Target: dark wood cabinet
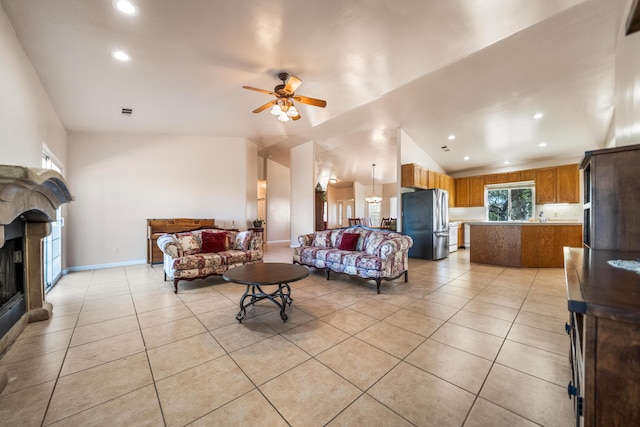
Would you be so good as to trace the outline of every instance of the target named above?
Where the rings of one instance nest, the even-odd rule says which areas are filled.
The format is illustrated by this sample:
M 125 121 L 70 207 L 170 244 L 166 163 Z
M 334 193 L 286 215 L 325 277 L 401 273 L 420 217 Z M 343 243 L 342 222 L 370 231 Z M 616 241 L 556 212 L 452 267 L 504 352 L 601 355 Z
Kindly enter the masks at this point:
M 609 264 L 608 260 L 634 260 L 640 258 L 640 252 L 592 249 L 564 248 L 566 282 L 568 298 L 569 321 L 566 326 L 567 332 L 570 336 L 570 356 L 572 376 L 567 389 L 574 402 L 577 426 L 640 426 L 640 335 L 640 275 L 632 271 L 614 267 Z
M 580 166 L 583 171 L 584 183 L 584 198 L 583 202 L 584 216 L 584 244 L 593 249 L 610 249 L 640 251 L 640 145 L 631 145 L 614 148 L 586 152 Z

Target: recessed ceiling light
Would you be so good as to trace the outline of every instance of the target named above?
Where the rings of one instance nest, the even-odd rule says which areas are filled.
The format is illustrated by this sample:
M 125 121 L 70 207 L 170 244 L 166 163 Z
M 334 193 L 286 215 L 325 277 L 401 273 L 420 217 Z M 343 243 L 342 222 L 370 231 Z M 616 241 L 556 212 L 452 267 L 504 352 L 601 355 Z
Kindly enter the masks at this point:
M 537 145 L 540 147 L 546 147 L 547 145 L 547 143 L 545 142 L 541 142 L 541 143 Z
M 130 56 L 126 53 L 125 52 L 120 50 L 116 50 L 116 51 L 111 52 L 111 56 L 115 59 L 119 60 L 120 61 L 128 61 L 130 60 Z
M 544 115 L 541 113 L 537 113 L 533 115 L 533 119 L 539 119 L 543 117 Z
M 449 141 L 450 140 L 454 140 L 456 137 L 455 135 L 451 134 L 448 136 Z
M 510 164 L 510 161 L 506 160 L 508 161 L 504 161 L 504 163 L 505 165 Z
M 138 14 L 138 8 L 129 0 L 114 0 L 113 5 L 118 11 L 124 14 L 132 16 Z
M 465 161 L 470 159 L 470 157 L 468 156 L 466 156 L 463 158 Z

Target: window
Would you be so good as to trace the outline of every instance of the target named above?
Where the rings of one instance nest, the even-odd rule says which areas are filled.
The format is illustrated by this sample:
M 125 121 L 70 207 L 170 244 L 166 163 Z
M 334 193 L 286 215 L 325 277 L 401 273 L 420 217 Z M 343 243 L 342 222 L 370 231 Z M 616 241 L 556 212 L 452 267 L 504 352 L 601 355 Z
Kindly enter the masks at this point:
M 381 203 L 369 203 L 368 205 L 369 217 L 369 225 L 372 226 L 379 226 L 381 222 Z
M 49 291 L 61 276 L 61 229 L 63 222 L 61 207 L 57 209 L 56 216 L 57 220 L 51 223 L 51 234 L 43 239 L 43 267 L 45 292 Z M 42 163 L 42 167 L 48 169 L 52 169 L 60 173 L 60 169 L 46 152 L 43 152 Z
M 517 185 L 488 187 L 487 192 L 487 217 L 488 221 L 527 221 L 534 216 L 535 207 L 534 202 L 534 188 L 532 183 L 518 183 Z
M 390 199 L 390 209 L 389 213 L 391 218 L 397 218 L 397 197 L 395 196 L 391 196 Z

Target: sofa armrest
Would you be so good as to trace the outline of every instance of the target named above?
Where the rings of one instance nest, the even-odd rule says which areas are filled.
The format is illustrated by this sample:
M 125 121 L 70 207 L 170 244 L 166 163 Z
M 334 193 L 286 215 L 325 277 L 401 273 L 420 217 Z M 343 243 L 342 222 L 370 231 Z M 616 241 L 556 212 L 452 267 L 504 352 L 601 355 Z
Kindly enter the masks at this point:
M 314 239 L 314 235 L 315 234 L 311 233 L 309 234 L 305 234 L 298 236 L 298 243 L 302 246 L 311 246 Z
M 385 241 L 379 246 L 378 250 L 381 258 L 385 260 L 393 258 L 397 252 L 407 251 L 413 245 L 413 241 L 411 237 L 405 235 L 392 238 Z
M 179 257 L 183 256 L 183 252 L 178 240 L 174 234 L 165 234 L 160 236 L 157 240 L 157 244 L 161 251 L 165 254 L 173 258 Z
M 254 232 L 249 242 L 249 250 L 262 250 L 263 248 L 263 241 L 262 237 L 261 237 L 255 233 Z

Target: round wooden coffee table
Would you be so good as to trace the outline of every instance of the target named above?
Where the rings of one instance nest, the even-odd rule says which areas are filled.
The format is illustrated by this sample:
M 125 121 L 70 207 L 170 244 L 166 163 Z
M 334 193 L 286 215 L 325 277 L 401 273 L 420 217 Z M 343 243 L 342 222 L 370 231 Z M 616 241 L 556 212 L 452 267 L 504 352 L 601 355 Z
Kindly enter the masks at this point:
M 288 319 L 285 310 L 286 306 L 292 304 L 291 291 L 289 283 L 303 279 L 309 275 L 309 269 L 298 265 L 283 263 L 259 263 L 245 265 L 233 268 L 223 274 L 223 278 L 228 281 L 240 284 L 246 285 L 247 287 L 240 301 L 240 310 L 236 316 L 239 323 L 246 317 L 246 309 L 257 302 L 266 299 L 271 301 L 280 308 L 280 316 L 284 323 Z M 277 285 L 278 289 L 272 292 L 267 292 L 263 291 L 261 286 Z M 245 301 L 249 298 L 248 302 Z

